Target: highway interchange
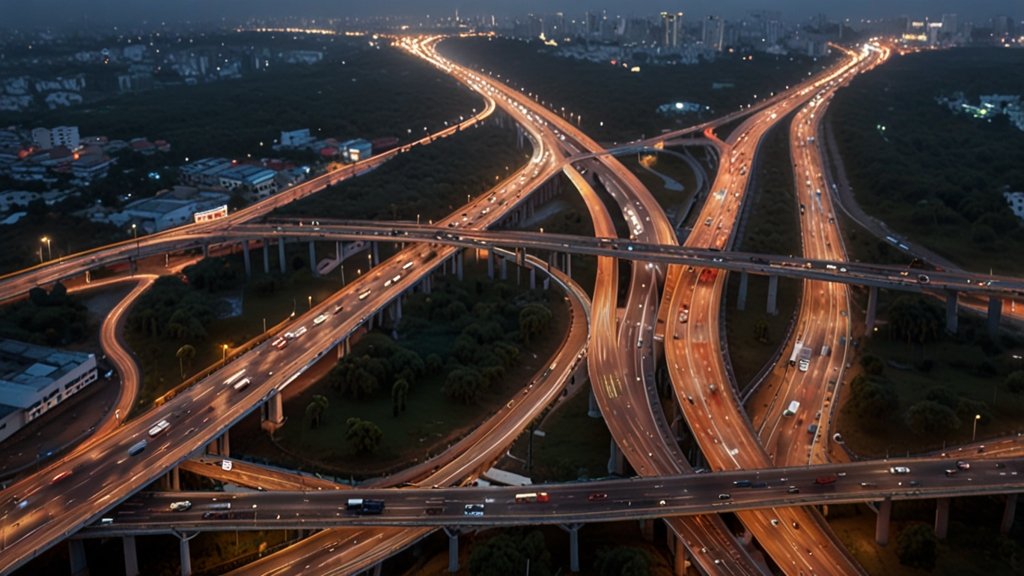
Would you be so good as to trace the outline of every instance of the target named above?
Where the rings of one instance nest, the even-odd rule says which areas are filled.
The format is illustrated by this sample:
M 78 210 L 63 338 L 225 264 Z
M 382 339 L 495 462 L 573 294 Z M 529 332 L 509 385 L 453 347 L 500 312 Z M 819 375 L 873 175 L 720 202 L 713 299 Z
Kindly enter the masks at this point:
M 706 253 L 686 266 L 643 257 L 675 244 L 675 232 L 656 203 L 635 177 L 612 157 L 601 155 L 575 164 L 588 169 L 586 178 L 572 164 L 573 155 L 600 152 L 599 145 L 519 91 L 446 61 L 433 51 L 437 39 L 405 46 L 485 96 L 486 107 L 474 122 L 500 107 L 526 128 L 535 152 L 530 162 L 513 176 L 438 223 L 438 229 L 403 227 L 409 246 L 294 322 L 308 328 L 300 343 L 276 351 L 266 342 L 144 418 L 137 419 L 12 487 L 0 511 L 5 519 L 0 564 L 6 573 L 54 543 L 96 520 L 121 501 L 120 511 L 140 508 L 131 495 L 192 455 L 284 387 L 400 293 L 419 284 L 429 272 L 450 264 L 464 242 L 501 244 L 508 231 L 486 237 L 481 230 L 500 221 L 546 179 L 565 172 L 588 203 L 597 237 L 614 238 L 612 219 L 594 189 L 596 183 L 611 193 L 631 228 L 631 240 L 593 241 L 599 267 L 593 302 L 563 274 L 552 270 L 569 294 L 577 322 L 553 362 L 558 371 L 537 376 L 521 402 L 510 403 L 509 414 L 492 417 L 473 440 L 404 480 L 428 487 L 461 485 L 494 461 L 537 413 L 552 401 L 585 353 L 600 408 L 625 458 L 642 475 L 672 477 L 566 488 L 565 501 L 533 518 L 508 502 L 509 491 L 495 490 L 496 513 L 479 520 L 460 513 L 466 489 L 435 491 L 456 507 L 428 518 L 422 503 L 439 497 L 412 490 L 379 492 L 392 506 L 377 518 L 345 516 L 338 524 L 391 523 L 421 528 L 349 528 L 324 531 L 280 556 L 246 568 L 253 573 L 300 571 L 315 558 L 322 573 L 355 571 L 424 536 L 428 526 L 501 522 L 502 511 L 513 521 L 577 522 L 593 518 L 703 514 L 669 519 L 670 525 L 691 550 L 715 550 L 692 556 L 707 573 L 757 573 L 761 571 L 712 511 L 748 509 L 738 516 L 782 569 L 822 574 L 859 572 L 830 537 L 823 523 L 797 508 L 753 509 L 771 505 L 816 502 L 814 489 L 777 495 L 782 483 L 768 489 L 733 491 L 728 501 L 716 501 L 722 481 L 714 475 L 681 475 L 690 471 L 665 422 L 651 380 L 657 335 L 663 340 L 677 398 L 707 458 L 715 469 L 766 469 L 773 464 L 808 464 L 807 437 L 778 419 L 764 427 L 765 452 L 736 401 L 720 350 L 717 318 L 725 274 L 701 276 L 703 264 L 732 270 L 759 267 L 816 278 L 869 284 L 870 274 L 920 290 L 920 281 L 888 268 L 846 265 L 815 146 L 794 147 L 795 169 L 811 182 L 796 189 L 808 213 L 800 217 L 810 269 L 797 259 L 776 266 L 724 252 Z M 878 63 L 880 52 L 851 56 L 834 70 L 763 104 L 722 146 L 723 168 L 712 188 L 715 194 L 701 214 L 688 245 L 728 251 L 750 168 L 760 139 L 773 124 L 799 106 L 819 106 L 853 74 Z M 239 213 L 230 221 L 186 228 L 125 243 L 0 279 L 7 298 L 29 287 L 77 274 L 105 258 L 123 259 L 126 253 L 161 252 L 175 242 L 192 243 L 199 234 L 214 244 L 222 234 L 253 234 L 242 222 L 267 213 L 277 204 Z M 819 346 L 838 341 L 849 307 L 845 284 L 808 281 L 797 337 Z M 874 482 L 879 490 L 836 490 L 829 493 L 855 501 L 884 496 L 936 497 L 932 481 L 922 481 L 920 495 L 897 490 L 886 467 L 865 463 L 851 465 L 844 482 Z M 822 379 L 840 370 L 846 347 L 836 346 L 824 362 L 815 361 L 814 370 L 791 375 L 786 394 L 824 408 Z M 314 515 L 318 502 L 298 503 L 294 494 L 252 494 L 254 527 L 262 511 L 292 521 L 296 509 Z M 1020 481 L 1000 473 L 1017 472 L 1019 462 L 1008 462 L 1005 469 L 988 468 L 949 479 L 949 484 L 982 494 L 989 480 L 1003 492 Z M 1024 285 L 1009 277 L 983 286 L 955 273 L 929 274 L 929 286 L 1019 294 Z M 617 256 L 635 257 L 622 318 L 617 317 Z M 797 115 L 791 140 L 798 144 L 816 130 L 812 112 L 804 107 Z M 126 452 L 162 418 L 172 425 L 136 457 Z M 222 381 L 244 368 L 254 385 L 239 393 Z M 200 495 L 191 495 L 197 509 L 170 516 L 184 528 L 204 509 Z M 274 197 L 279 204 L 319 189 L 314 185 Z M 929 478 L 947 463 L 911 463 Z M 608 493 L 597 512 L 582 494 Z M 255 236 L 309 234 L 284 226 Z M 545 235 L 532 247 L 552 249 L 560 239 Z M 806 485 L 816 470 L 786 471 Z M 583 253 L 579 239 L 567 239 L 563 248 Z M 432 248 L 411 243 L 418 228 Z M 335 551 L 350 536 L 364 545 Z M 329 322 L 313 327 L 311 319 L 329 313 Z M 522 234 L 511 247 L 526 247 L 530 234 Z M 156 523 L 168 514 L 149 506 Z M 51 479 L 66 470 L 73 474 L 53 485 Z M 677 496 L 682 485 L 699 495 Z M 347 498 L 321 492 L 309 498 Z M 163 503 L 175 496 L 152 496 L 151 501 Z M 667 283 L 660 307 L 658 284 Z M 630 494 L 646 499 L 634 508 Z

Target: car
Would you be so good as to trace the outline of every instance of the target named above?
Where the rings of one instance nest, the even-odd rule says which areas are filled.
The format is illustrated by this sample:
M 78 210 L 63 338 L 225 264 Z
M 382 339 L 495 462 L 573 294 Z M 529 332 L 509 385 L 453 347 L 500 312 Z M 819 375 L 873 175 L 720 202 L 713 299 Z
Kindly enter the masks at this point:
M 794 486 L 789 486 L 787 490 L 787 493 L 792 494 L 796 494 L 800 493 L 800 491 L 798 487 Z
M 876 487 L 877 483 L 873 482 L 869 482 L 865 481 L 867 482 L 862 482 L 861 481 L 860 486 L 865 488 Z
M 893 466 L 889 468 L 890 474 L 909 474 L 911 471 L 909 467 L 903 466 Z
M 793 521 L 792 526 L 795 529 L 799 529 L 799 525 L 797 521 Z
M 996 470 L 997 469 L 1001 469 L 1005 468 L 1005 463 L 999 462 L 998 461 L 995 465 Z
M 780 523 L 779 519 L 773 518 L 770 521 L 771 525 L 774 526 L 778 526 Z
M 727 500 L 731 499 L 731 494 L 727 493 L 721 493 L 717 496 L 719 500 Z
M 72 470 L 66 470 L 57 474 L 51 479 L 50 484 L 56 484 L 66 479 L 72 475 Z
M 950 477 L 956 475 L 958 471 L 956 468 L 952 468 L 944 470 L 945 476 Z
M 659 506 L 664 506 L 666 505 L 666 501 L 663 499 L 658 502 Z
M 333 313 L 336 314 L 340 313 L 344 310 L 344 306 L 342 304 L 338 304 L 334 306 Z
M 602 501 L 607 499 L 608 497 L 607 493 L 592 493 L 587 497 L 588 501 Z
M 207 511 L 202 514 L 202 518 L 204 519 L 208 519 L 216 517 L 219 513 L 212 511 Z
M 189 510 L 192 506 L 191 502 L 187 500 L 182 501 L 178 501 L 170 503 L 169 508 L 172 511 L 177 512 L 181 512 Z
M 960 460 L 956 462 L 956 467 L 960 470 L 968 470 L 970 469 L 970 465 L 967 461 Z
M 323 323 L 327 320 L 328 316 L 326 313 L 323 313 L 314 318 L 313 322 L 314 326 L 317 326 Z
M 471 516 L 483 516 L 485 508 L 483 504 L 466 504 L 464 507 L 464 515 Z

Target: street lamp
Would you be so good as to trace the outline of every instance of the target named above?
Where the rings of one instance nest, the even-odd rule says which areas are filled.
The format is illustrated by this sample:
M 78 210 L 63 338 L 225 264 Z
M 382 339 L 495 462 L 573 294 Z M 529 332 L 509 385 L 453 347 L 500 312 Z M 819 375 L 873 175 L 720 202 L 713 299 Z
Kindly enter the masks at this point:
M 976 414 L 974 418 L 972 434 L 972 443 L 975 441 L 976 437 L 977 424 L 981 417 L 981 415 L 980 414 Z
M 229 347 L 227 344 L 223 344 L 222 347 L 222 363 L 226 363 L 226 355 Z
M 51 240 L 49 237 L 45 236 L 41 238 L 41 242 L 45 242 L 47 247 L 47 259 L 52 261 Z
M 308 301 L 308 306 L 310 310 L 312 306 L 312 296 L 310 295 L 307 297 Z

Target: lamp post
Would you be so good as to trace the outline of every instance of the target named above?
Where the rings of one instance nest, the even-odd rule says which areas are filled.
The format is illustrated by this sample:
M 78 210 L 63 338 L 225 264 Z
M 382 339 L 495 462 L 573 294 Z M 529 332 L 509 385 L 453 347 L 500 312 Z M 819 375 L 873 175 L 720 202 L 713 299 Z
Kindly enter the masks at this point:
M 223 343 L 222 348 L 222 363 L 226 363 L 226 356 L 228 349 L 228 345 Z
M 41 237 L 41 242 L 46 243 L 47 249 L 47 259 L 52 261 L 51 240 L 48 236 Z
M 138 239 L 137 234 L 137 226 L 134 222 L 132 225 L 133 239 L 135 240 L 137 251 L 137 257 L 139 256 L 140 252 L 140 248 Z
M 981 417 L 981 415 L 980 414 L 976 414 L 974 418 L 973 424 L 972 437 L 972 443 L 975 441 L 976 437 L 977 424 Z
M 312 305 L 312 297 L 310 294 L 307 298 L 308 302 L 308 308 L 311 309 Z

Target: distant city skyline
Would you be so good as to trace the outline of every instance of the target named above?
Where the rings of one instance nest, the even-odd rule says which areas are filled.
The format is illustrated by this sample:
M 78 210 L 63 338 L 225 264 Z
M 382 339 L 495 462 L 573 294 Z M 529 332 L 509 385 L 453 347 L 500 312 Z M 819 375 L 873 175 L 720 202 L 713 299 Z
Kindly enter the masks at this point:
M 160 0 L 93 0 L 87 3 L 77 0 L 0 0 L 0 12 L 5 15 L 5 23 L 12 26 L 29 25 L 34 26 L 78 24 L 129 23 L 147 21 L 209 21 L 223 18 L 233 22 L 252 17 L 278 17 L 287 16 L 321 18 L 332 17 L 411 16 L 451 17 L 457 9 L 465 17 L 481 15 L 513 16 L 533 12 L 542 14 L 560 11 L 570 15 L 593 11 L 607 10 L 610 15 L 653 15 L 663 11 L 682 11 L 695 19 L 712 14 L 735 19 L 758 9 L 781 11 L 785 20 L 796 21 L 822 13 L 833 19 L 848 18 L 854 19 L 891 17 L 905 14 L 914 17 L 938 17 L 945 12 L 959 13 L 963 20 L 974 20 L 980 23 L 995 15 L 1008 15 L 1016 19 L 1024 17 L 1024 3 L 1017 0 L 901 0 L 788 0 L 772 2 L 765 0 L 690 0 L 686 1 L 636 0 L 625 2 L 618 0 L 523 0 L 513 3 L 494 0 L 390 0 L 374 3 L 358 2 L 351 0 L 293 0 L 285 4 L 274 0 L 178 0 L 171 2 Z

